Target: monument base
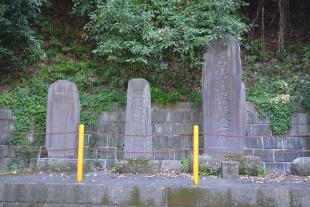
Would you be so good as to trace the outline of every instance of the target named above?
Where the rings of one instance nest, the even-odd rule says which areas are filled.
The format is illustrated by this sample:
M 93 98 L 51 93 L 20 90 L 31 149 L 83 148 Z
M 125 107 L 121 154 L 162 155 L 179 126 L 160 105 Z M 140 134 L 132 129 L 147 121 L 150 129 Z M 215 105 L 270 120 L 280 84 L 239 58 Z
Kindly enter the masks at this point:
M 84 159 L 84 167 L 85 171 L 90 171 L 94 170 L 120 168 L 117 172 L 128 173 L 157 173 L 162 171 L 171 170 L 177 170 L 177 171 L 181 169 L 181 161 L 177 160 L 127 160 L 105 159 Z M 77 164 L 77 159 L 57 158 L 37 158 L 31 160 L 31 167 L 35 169 L 44 171 L 75 172 Z

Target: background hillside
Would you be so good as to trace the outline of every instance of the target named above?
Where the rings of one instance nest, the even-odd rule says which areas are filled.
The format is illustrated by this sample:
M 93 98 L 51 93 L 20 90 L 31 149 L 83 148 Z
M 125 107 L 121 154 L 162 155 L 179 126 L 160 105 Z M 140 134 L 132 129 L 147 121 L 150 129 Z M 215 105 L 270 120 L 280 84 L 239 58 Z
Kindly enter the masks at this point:
M 151 83 L 152 101 L 163 105 L 179 101 L 190 101 L 197 106 L 201 103 L 201 58 L 211 40 L 227 35 L 231 35 L 238 39 L 241 45 L 243 69 L 243 79 L 247 89 L 247 100 L 256 103 L 261 114 L 271 117 L 274 134 L 285 134 L 290 126 L 291 114 L 298 110 L 310 112 L 310 12 L 310 2 L 306 0 L 295 1 L 291 0 L 249 0 L 242 2 L 238 0 L 218 1 L 214 0 L 184 1 L 151 1 L 137 1 L 55 0 L 2 0 L 0 4 L 0 107 L 11 107 L 17 119 L 15 130 L 26 132 L 30 130 L 45 131 L 45 122 L 48 85 L 59 79 L 67 79 L 76 83 L 79 89 L 82 107 L 81 122 L 91 125 L 101 111 L 108 110 L 112 102 L 125 103 L 126 88 L 129 79 L 136 77 L 143 77 Z M 29 145 L 33 144 L 22 136 L 12 137 L 11 143 L 15 145 Z M 43 140 L 34 140 L 39 143 Z

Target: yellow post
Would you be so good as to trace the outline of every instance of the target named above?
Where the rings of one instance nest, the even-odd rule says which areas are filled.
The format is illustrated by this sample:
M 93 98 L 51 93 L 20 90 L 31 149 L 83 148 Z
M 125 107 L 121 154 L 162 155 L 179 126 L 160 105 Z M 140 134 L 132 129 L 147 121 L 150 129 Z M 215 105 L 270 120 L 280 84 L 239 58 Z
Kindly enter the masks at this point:
M 198 125 L 194 125 L 193 128 L 193 181 L 194 185 L 198 185 L 199 181 L 199 127 Z
M 78 149 L 78 153 L 77 170 L 77 182 L 81 183 L 82 182 L 83 174 L 83 165 L 84 149 L 84 126 L 82 123 L 79 127 L 79 132 Z

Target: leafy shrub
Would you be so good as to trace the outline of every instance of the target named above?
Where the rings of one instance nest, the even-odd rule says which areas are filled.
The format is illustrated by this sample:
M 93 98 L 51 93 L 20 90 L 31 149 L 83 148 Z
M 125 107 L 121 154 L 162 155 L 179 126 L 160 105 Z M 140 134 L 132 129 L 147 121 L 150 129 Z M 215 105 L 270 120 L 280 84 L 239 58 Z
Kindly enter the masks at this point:
M 191 157 L 190 157 L 186 156 L 188 157 L 183 157 L 181 160 L 181 169 L 180 167 L 181 172 L 188 173 L 191 171 Z
M 75 0 L 74 9 L 75 13 L 86 14 L 90 19 L 85 28 L 90 32 L 90 39 L 97 43 L 97 47 L 93 51 L 97 56 L 102 57 L 111 62 L 124 65 L 130 65 L 135 64 L 140 67 L 155 70 L 177 69 L 178 72 L 185 68 L 199 68 L 202 55 L 211 40 L 220 38 L 227 35 L 231 35 L 237 38 L 247 29 L 236 14 L 236 10 L 241 2 L 237 0 L 214 0 L 182 1 L 150 0 L 146 1 L 136 0 L 119 0 L 93 1 Z
M 203 176 L 219 176 L 221 173 L 221 169 L 219 168 L 207 168 L 205 169 L 201 169 L 200 171 L 200 175 Z
M 35 61 L 44 56 L 43 50 L 41 48 L 41 43 L 38 38 L 35 32 L 34 24 L 36 19 L 40 12 L 40 7 L 45 0 L 4 0 L 0 2 L 0 69 L 4 70 L 5 69 L 20 68 L 20 66 L 31 63 Z
M 240 175 L 258 176 L 263 176 L 267 173 L 267 169 L 265 168 L 242 168 L 244 169 L 240 169 L 239 172 Z

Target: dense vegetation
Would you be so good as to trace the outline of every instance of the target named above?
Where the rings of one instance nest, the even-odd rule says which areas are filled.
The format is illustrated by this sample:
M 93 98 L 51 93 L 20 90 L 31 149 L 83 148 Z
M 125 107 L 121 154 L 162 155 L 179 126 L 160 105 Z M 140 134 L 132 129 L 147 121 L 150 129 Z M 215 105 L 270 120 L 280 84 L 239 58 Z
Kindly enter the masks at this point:
M 291 114 L 298 110 L 310 111 L 310 69 L 309 21 L 303 21 L 303 18 L 309 19 L 308 10 L 310 6 L 307 1 L 296 2 L 284 0 L 278 2 L 249 0 L 245 2 L 234 0 L 219 1 L 215 0 L 182 1 L 176 0 L 167 1 L 161 0 L 116 0 L 112 1 L 84 0 L 48 0 L 42 7 L 43 0 L 1 0 L 0 5 L 0 107 L 11 107 L 17 119 L 15 130 L 20 132 L 39 131 L 44 132 L 45 124 L 47 93 L 48 85 L 59 79 L 67 79 L 75 82 L 79 89 L 82 107 L 82 122 L 91 126 L 100 111 L 109 109 L 111 102 L 125 103 L 125 94 L 128 80 L 134 77 L 144 77 L 150 82 L 153 102 L 164 104 L 179 101 L 191 101 L 198 106 L 201 101 L 201 58 L 211 40 L 230 34 L 240 41 L 242 49 L 243 79 L 247 88 L 247 100 L 255 102 L 262 115 L 268 115 L 272 121 L 274 134 L 285 134 L 290 126 Z M 42 138 L 33 140 L 23 135 L 12 137 L 11 144 L 27 146 L 42 144 Z M 291 11 L 290 16 L 284 11 Z
M 1 70 L 17 70 L 35 61 L 44 57 L 44 53 L 41 47 L 41 43 L 37 34 L 35 31 L 35 26 L 38 21 L 38 16 L 40 12 L 40 7 L 45 0 L 1 0 L 0 3 L 0 62 Z

